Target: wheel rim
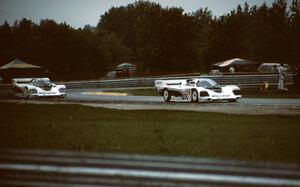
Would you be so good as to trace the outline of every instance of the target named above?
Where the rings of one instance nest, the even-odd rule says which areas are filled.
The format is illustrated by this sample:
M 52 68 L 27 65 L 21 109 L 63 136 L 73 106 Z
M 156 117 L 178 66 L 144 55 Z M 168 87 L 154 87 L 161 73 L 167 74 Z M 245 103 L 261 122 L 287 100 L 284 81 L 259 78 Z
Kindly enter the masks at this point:
M 197 92 L 195 91 L 193 91 L 192 96 L 193 101 L 196 101 L 198 97 Z
M 164 99 L 167 100 L 168 100 L 169 95 L 167 90 L 165 90 L 164 93 Z

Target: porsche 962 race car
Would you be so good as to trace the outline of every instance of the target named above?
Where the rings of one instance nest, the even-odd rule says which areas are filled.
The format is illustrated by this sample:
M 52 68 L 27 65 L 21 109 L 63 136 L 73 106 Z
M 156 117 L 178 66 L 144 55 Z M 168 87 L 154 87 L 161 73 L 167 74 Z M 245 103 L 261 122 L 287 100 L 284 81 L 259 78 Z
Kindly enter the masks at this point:
M 50 82 L 49 78 L 14 78 L 16 79 L 12 79 L 12 84 L 14 92 L 15 97 L 25 97 L 29 98 L 46 97 L 51 97 L 49 96 L 58 97 L 65 97 L 66 95 L 66 86 L 64 85 L 57 85 L 53 83 Z
M 222 100 L 226 100 L 229 102 L 235 102 L 242 97 L 240 89 L 238 86 L 234 85 L 221 86 L 211 79 L 200 78 L 198 79 L 172 80 L 155 80 L 155 86 L 158 91 L 163 97 L 165 102 L 176 101 L 176 98 L 180 97 L 184 100 L 192 102 L 209 101 Z

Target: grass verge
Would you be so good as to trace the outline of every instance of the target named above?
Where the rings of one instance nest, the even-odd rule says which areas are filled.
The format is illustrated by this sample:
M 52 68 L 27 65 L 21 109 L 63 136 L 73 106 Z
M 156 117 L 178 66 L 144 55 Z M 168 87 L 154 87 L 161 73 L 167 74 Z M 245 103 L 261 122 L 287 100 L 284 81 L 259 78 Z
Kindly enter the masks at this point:
M 76 105 L 44 105 L 1 103 L 0 134 L 0 148 L 17 148 L 89 151 L 170 155 L 196 156 L 227 159 L 273 161 L 300 163 L 300 116 L 278 116 L 266 115 L 256 116 L 190 112 L 170 111 L 126 111 L 87 107 Z

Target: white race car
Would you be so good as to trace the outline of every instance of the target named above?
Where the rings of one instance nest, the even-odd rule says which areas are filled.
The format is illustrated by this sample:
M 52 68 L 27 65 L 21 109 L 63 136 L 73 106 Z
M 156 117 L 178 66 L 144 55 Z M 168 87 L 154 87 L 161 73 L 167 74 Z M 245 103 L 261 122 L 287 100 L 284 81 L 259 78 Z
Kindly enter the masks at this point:
M 199 79 L 172 80 L 155 80 L 155 86 L 166 102 L 174 101 L 178 100 L 175 98 L 181 97 L 183 100 L 192 102 L 209 101 L 222 100 L 226 100 L 230 102 L 235 102 L 242 97 L 240 89 L 238 86 L 234 85 L 221 86 L 214 81 L 210 79 L 204 79 L 199 78 Z
M 52 96 L 57 97 L 65 97 L 66 95 L 66 86 L 64 85 L 57 85 L 53 83 L 50 82 L 49 78 L 14 78 L 16 79 L 12 79 L 12 84 L 14 92 L 15 97 L 27 97 L 29 98 L 46 97 Z

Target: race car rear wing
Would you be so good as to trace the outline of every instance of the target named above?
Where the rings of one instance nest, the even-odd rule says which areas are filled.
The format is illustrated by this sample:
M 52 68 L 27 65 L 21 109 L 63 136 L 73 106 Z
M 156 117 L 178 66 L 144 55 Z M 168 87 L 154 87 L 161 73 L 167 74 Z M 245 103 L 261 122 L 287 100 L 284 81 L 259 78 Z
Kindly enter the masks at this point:
M 187 80 L 185 79 L 181 79 L 183 80 L 155 80 L 155 87 L 158 89 L 163 87 L 172 86 L 177 86 L 181 85 L 186 84 Z
M 32 81 L 34 79 L 32 78 L 14 78 L 16 79 L 12 79 L 12 85 L 15 86 L 19 84 L 26 84 Z

